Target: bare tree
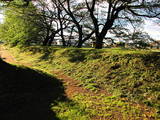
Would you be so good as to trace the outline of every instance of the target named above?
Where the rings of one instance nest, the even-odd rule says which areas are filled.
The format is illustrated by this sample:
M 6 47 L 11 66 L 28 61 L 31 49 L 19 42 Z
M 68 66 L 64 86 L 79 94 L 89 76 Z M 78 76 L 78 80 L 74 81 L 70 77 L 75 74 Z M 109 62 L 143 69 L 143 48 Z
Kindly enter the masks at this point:
M 66 45 L 66 41 L 64 37 L 64 30 L 70 29 L 69 32 L 70 30 L 73 35 L 78 35 L 78 41 L 76 41 L 76 45 L 77 47 L 81 47 L 84 42 L 91 38 L 94 33 L 95 33 L 95 37 L 96 43 L 95 48 L 101 49 L 102 48 L 104 39 L 108 33 L 114 29 L 114 31 L 118 31 L 120 27 L 121 28 L 125 28 L 125 23 L 126 25 L 130 23 L 133 27 L 135 22 L 139 24 L 142 23 L 142 19 L 145 18 L 160 18 L 160 1 L 158 0 L 83 0 L 79 1 L 69 0 L 50 0 L 48 4 L 47 1 L 40 0 L 36 0 L 37 3 L 41 3 L 40 8 L 41 8 L 39 13 L 40 13 L 44 22 L 44 27 L 46 32 L 46 36 L 44 40 L 44 45 L 47 45 L 49 41 L 50 41 L 49 45 L 54 39 L 55 34 L 60 34 L 64 46 Z M 30 0 L 26 0 L 27 4 L 28 4 Z M 100 12 L 98 12 L 102 10 L 104 11 Z M 66 26 L 71 26 L 67 28 Z M 99 14 L 102 13 L 104 14 Z
M 78 35 L 78 40 L 76 46 L 78 47 L 82 47 L 82 44 L 86 41 L 94 34 L 94 30 L 92 28 L 92 30 L 90 29 L 86 35 L 86 32 L 85 31 L 86 27 L 84 25 L 84 20 L 88 19 L 89 18 L 87 12 L 86 10 L 85 12 L 84 3 L 82 2 L 78 3 L 78 2 L 71 0 L 66 0 L 64 1 L 58 0 L 59 3 L 64 10 L 70 17 L 71 19 L 69 20 L 73 22 L 72 23 L 75 27 L 74 26 L 75 31 L 78 31 L 76 32 Z
M 45 35 L 43 42 L 43 45 L 48 45 L 50 46 L 54 40 L 55 36 L 60 32 L 61 32 L 61 36 L 63 44 L 63 46 L 66 46 L 65 40 L 63 36 L 64 36 L 63 34 L 63 30 L 68 27 L 69 21 L 67 19 L 65 14 L 62 14 L 62 10 L 56 1 L 48 2 L 42 0 L 38 0 L 37 2 L 36 0 L 36 5 L 39 10 L 38 14 L 40 17 L 41 23 L 44 23 L 40 25 L 42 26 L 42 27 L 46 33 L 46 37 Z
M 157 0 L 104 0 L 100 1 L 96 0 L 85 0 L 88 10 L 90 14 L 91 19 L 92 19 L 95 31 L 96 41 L 96 48 L 100 49 L 101 47 L 102 49 L 103 41 L 103 40 L 108 32 L 114 25 L 117 19 L 122 19 L 121 15 L 122 17 L 123 15 L 123 19 L 130 19 L 127 15 L 138 17 L 144 17 L 153 18 L 160 17 L 160 10 L 159 12 L 160 6 L 160 2 Z M 95 12 L 96 6 L 99 4 L 105 4 L 106 6 L 105 22 L 102 25 L 99 21 L 99 18 L 97 17 L 96 16 Z

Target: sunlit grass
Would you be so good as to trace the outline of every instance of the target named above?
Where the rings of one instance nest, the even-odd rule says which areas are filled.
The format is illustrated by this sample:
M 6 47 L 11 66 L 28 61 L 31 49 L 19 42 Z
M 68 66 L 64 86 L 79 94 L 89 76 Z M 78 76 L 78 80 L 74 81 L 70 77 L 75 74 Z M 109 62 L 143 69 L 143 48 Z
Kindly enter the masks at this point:
M 139 50 L 119 48 L 113 48 L 111 49 L 107 48 L 100 50 L 89 48 L 84 48 L 80 49 L 76 48 L 57 48 L 37 46 L 38 47 L 31 47 L 25 48 L 21 50 L 15 48 L 11 49 L 18 61 L 28 64 L 28 63 L 32 63 L 32 67 L 46 71 L 50 72 L 54 69 L 59 70 L 64 70 L 62 71 L 79 81 L 79 85 L 84 87 L 95 92 L 101 89 L 103 89 L 111 93 L 115 96 L 117 101 L 120 98 L 124 99 L 127 98 L 131 102 L 138 102 L 144 104 L 153 108 L 156 108 L 156 112 L 159 113 L 160 109 L 159 108 L 159 95 L 160 97 L 159 91 L 160 85 L 159 81 L 160 75 L 160 57 L 159 50 Z M 122 114 L 121 114 L 124 119 L 127 119 L 126 113 L 131 113 L 130 115 L 131 119 L 132 114 L 137 114 L 140 118 L 137 117 L 136 119 L 140 119 L 143 117 L 138 115 L 139 113 L 143 114 L 140 109 L 144 109 L 139 107 L 139 110 L 130 106 L 126 109 L 122 110 Z M 100 110 L 92 109 L 94 111 L 90 111 L 90 107 L 86 107 L 86 112 L 88 108 L 89 112 L 90 117 L 94 116 L 91 112 Z M 87 95 L 84 99 L 80 99 L 77 101 L 81 104 L 84 100 L 89 101 Z M 117 110 L 120 111 L 114 106 L 113 111 Z M 112 112 L 105 115 L 108 116 L 112 115 Z M 117 104 L 127 104 L 122 102 L 116 103 Z M 150 116 L 154 118 L 154 113 Z M 66 115 L 60 115 L 62 118 Z M 99 101 L 96 103 L 98 104 L 101 102 Z M 72 114 L 72 110 L 71 113 L 65 113 L 68 114 Z M 77 97 L 75 97 L 74 100 L 75 101 Z M 56 108 L 60 110 L 60 107 Z M 157 113 L 157 118 L 159 115 Z

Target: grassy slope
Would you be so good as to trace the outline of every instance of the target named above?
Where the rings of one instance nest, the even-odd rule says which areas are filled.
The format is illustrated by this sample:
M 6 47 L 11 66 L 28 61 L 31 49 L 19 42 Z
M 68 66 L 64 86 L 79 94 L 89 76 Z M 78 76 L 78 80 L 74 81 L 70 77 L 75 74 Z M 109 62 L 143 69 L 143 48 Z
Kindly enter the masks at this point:
M 104 109 L 100 114 L 107 110 L 107 105 L 111 108 L 114 106 L 122 108 L 122 112 L 127 111 L 124 116 L 122 114 L 123 119 L 127 119 L 128 112 L 140 114 L 140 110 L 139 112 L 136 107 L 133 112 L 128 110 L 134 108 L 124 108 L 125 104 L 124 102 L 117 103 L 118 99 L 124 99 L 124 101 L 135 101 L 140 103 L 144 103 L 149 106 L 155 108 L 158 114 L 160 111 L 160 55 L 159 51 L 153 52 L 145 50 L 131 50 L 116 48 L 118 49 L 105 49 L 101 50 L 89 49 L 82 49 L 68 48 L 64 49 L 48 47 L 30 47 L 22 50 L 26 53 L 18 54 L 14 53 L 18 60 L 24 63 L 30 63 L 34 66 L 41 69 L 51 71 L 53 68 L 63 70 L 64 72 L 80 81 L 80 85 L 84 87 L 94 91 L 98 91 L 99 89 L 103 89 L 113 94 L 112 98 L 106 98 L 106 105 Z M 104 98 L 102 94 L 101 101 L 104 102 L 105 100 L 105 96 Z M 89 106 L 93 106 L 87 104 L 97 104 L 95 103 L 84 103 Z M 82 96 L 75 98 L 79 101 L 80 97 L 82 101 Z M 112 113 L 106 114 L 106 116 L 112 115 Z M 22 60 L 22 56 L 26 58 L 27 62 L 24 58 Z M 137 115 L 137 119 L 142 116 Z M 86 94 L 86 96 L 83 100 L 88 98 Z M 120 104 L 119 107 L 115 105 Z M 25 56 L 29 54 L 31 56 Z M 93 114 L 94 116 L 94 111 L 92 110 Z M 132 114 L 130 117 L 133 118 Z

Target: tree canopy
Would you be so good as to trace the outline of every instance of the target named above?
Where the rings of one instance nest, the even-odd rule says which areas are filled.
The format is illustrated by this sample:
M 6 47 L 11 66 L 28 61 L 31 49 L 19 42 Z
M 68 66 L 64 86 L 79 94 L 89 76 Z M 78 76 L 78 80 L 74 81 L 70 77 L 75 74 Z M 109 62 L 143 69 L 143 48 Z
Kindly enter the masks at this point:
M 28 29 L 28 31 L 36 36 L 40 33 L 44 33 L 38 41 L 43 41 L 43 45 L 50 45 L 54 41 L 56 36 L 60 37 L 64 46 L 71 46 L 69 45 L 80 47 L 86 42 L 92 41 L 96 43 L 94 48 L 102 48 L 104 40 L 108 34 L 117 34 L 121 34 L 121 38 L 124 34 L 124 31 L 129 31 L 129 34 L 132 30 L 129 29 L 137 29 L 143 22 L 144 18 L 155 18 L 160 19 L 160 2 L 157 0 L 82 0 L 78 1 L 70 0 L 50 0 L 46 1 L 42 0 L 38 0 L 29 2 L 29 0 L 24 0 L 19 4 L 19 8 L 15 8 L 23 11 L 26 10 L 30 11 L 30 13 L 23 12 L 23 19 L 25 18 L 27 21 L 32 23 L 26 23 L 26 27 L 22 27 L 24 28 Z M 31 32 L 34 27 L 37 31 L 39 25 L 42 32 Z M 6 17 L 6 24 L 9 18 Z M 22 6 L 27 3 L 27 7 Z M 17 24 L 22 23 L 17 20 Z M 24 25 L 17 25 L 21 27 Z M 14 14 L 11 11 L 10 14 Z M 6 12 L 7 17 L 8 12 Z M 14 19 L 19 19 L 18 17 Z M 18 0 L 13 0 L 16 1 Z M 34 5 L 34 10 L 33 8 Z M 26 22 L 21 22 L 24 23 Z M 27 35 L 30 36 L 32 35 Z
M 20 1 L 14 1 L 14 3 L 5 9 L 5 18 L 3 23 L 1 24 L 0 25 L 0 36 L 2 40 L 6 43 L 12 45 L 10 46 L 23 45 L 29 45 L 33 43 L 39 43 L 40 41 L 39 42 L 41 35 L 39 34 L 42 34 L 40 28 L 36 23 L 37 16 L 32 16 L 32 18 L 29 14 L 31 10 L 32 12 L 36 10 L 34 6 L 32 5 L 31 5 L 26 8 L 15 6 L 15 4 L 23 5 L 22 4 L 24 3 Z

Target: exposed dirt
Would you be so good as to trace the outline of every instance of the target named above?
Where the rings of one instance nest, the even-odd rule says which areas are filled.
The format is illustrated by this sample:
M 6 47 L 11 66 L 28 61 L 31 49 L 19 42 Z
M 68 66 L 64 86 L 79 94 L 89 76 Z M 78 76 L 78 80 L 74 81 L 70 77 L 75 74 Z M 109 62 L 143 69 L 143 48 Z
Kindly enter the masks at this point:
M 0 57 L 5 61 L 9 63 L 14 63 L 15 65 L 16 61 L 13 56 L 9 53 L 5 47 L 1 46 L 0 47 Z
M 62 79 L 62 81 L 65 87 L 65 93 L 68 98 L 71 99 L 73 98 L 75 94 L 84 94 L 84 95 L 86 94 L 90 96 L 98 96 L 102 95 L 102 94 L 107 96 L 111 96 L 111 94 L 106 92 L 107 91 L 101 90 L 100 90 L 97 92 L 93 92 L 89 90 L 84 88 L 85 87 L 80 86 L 78 81 L 64 74 L 63 71 L 55 71 L 55 70 L 51 72 L 55 75 L 56 75 L 58 79 Z M 2 46 L 0 46 L 0 57 L 5 61 L 9 63 L 19 64 L 31 67 L 32 64 L 28 63 L 29 64 L 25 64 L 17 62 L 15 58 Z M 144 113 L 147 117 L 144 118 L 147 120 L 153 120 L 151 119 L 155 120 L 152 118 L 148 117 L 149 114 L 153 112 L 153 110 L 149 110 L 148 112 L 148 108 L 146 112 L 145 108 L 146 110 L 146 106 L 142 105 L 139 105 L 141 109 L 142 109 Z M 98 116 L 94 116 L 92 120 L 106 120 L 105 118 L 101 118 Z M 122 118 L 118 115 L 120 117 L 116 120 L 123 120 L 123 118 Z M 111 119 L 113 120 L 112 117 Z M 137 104 L 136 105 L 137 107 Z
M 73 95 L 80 94 L 92 96 L 99 96 L 103 95 L 107 96 L 111 96 L 111 94 L 106 92 L 105 90 L 100 90 L 96 92 L 91 91 L 79 85 L 79 82 L 68 76 L 63 73 L 63 71 L 53 71 L 53 74 L 56 74 L 57 78 L 62 79 L 62 81 L 65 87 L 65 92 L 67 97 L 71 99 L 73 99 L 71 98 L 75 96 Z M 151 116 L 150 115 L 155 111 L 151 109 L 146 107 L 147 106 L 135 103 L 128 103 L 133 106 L 138 106 L 141 110 L 142 114 L 143 113 L 145 117 L 141 119 L 150 120 L 156 120 Z M 112 113 L 113 115 L 114 116 L 106 117 L 106 118 L 102 116 L 103 117 L 98 116 L 94 116 L 93 115 L 92 120 L 123 120 L 123 118 L 119 112 L 117 111 L 116 111 Z M 98 103 L 99 99 L 100 98 L 94 98 L 94 100 L 93 99 L 91 96 L 90 100 L 92 101 L 97 101 Z M 101 107 L 104 105 L 96 106 L 97 105 L 93 106 L 93 108 L 102 109 L 97 107 Z M 126 120 L 134 120 L 137 118 L 129 118 Z M 124 101 L 128 102 L 128 99 L 121 99 Z
M 54 74 L 60 79 L 62 79 L 65 87 L 65 92 L 67 97 L 70 98 L 75 94 L 79 93 L 83 93 L 90 92 L 82 87 L 78 86 L 78 82 L 73 79 L 72 78 L 67 76 L 62 73 L 64 72 L 57 71 L 53 71 L 53 75 Z M 0 47 L 0 57 L 5 61 L 9 63 L 18 64 L 19 64 L 27 66 L 31 66 L 31 64 L 18 63 L 16 60 L 5 47 L 1 46 Z
M 63 82 L 66 89 L 65 88 L 66 95 L 70 98 L 71 98 L 75 95 L 74 94 L 82 93 L 86 93 L 92 95 L 90 96 L 95 96 L 99 95 L 104 94 L 108 96 L 112 95 L 110 94 L 109 94 L 105 91 L 104 90 L 100 90 L 97 92 L 93 92 L 89 90 L 84 88 L 85 87 L 80 86 L 78 81 L 73 79 L 73 78 L 70 77 L 64 74 L 63 71 L 53 71 L 54 75 L 55 73 L 56 75 L 60 80 L 61 78 Z
M 79 85 L 78 81 L 77 81 L 70 77 L 66 75 L 61 71 L 53 71 L 53 75 L 54 74 L 58 77 L 56 78 L 62 79 L 63 83 L 64 83 L 66 95 L 69 98 L 71 98 L 75 95 L 73 94 L 82 93 L 90 93 L 92 95 L 96 95 L 100 94 L 99 95 L 103 93 L 104 94 L 109 95 L 111 95 L 105 92 L 107 91 L 101 90 L 96 93 L 91 92 L 91 91 L 84 88 L 80 86 Z M 2 46 L 0 46 L 0 57 L 5 61 L 9 63 L 11 63 L 23 65 L 28 66 L 32 66 L 32 64 L 26 63 L 28 64 L 24 63 L 20 63 L 16 61 L 16 60 L 6 48 Z
M 59 79 L 62 79 L 65 87 L 66 96 L 70 98 L 72 98 L 74 94 L 80 93 L 84 93 L 89 92 L 87 90 L 79 86 L 78 87 L 78 82 L 71 78 L 62 73 L 63 72 L 57 71 L 53 71 L 54 75 L 55 73 L 56 75 Z

